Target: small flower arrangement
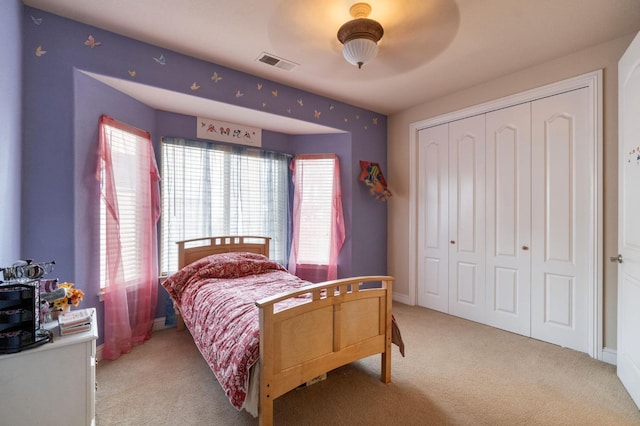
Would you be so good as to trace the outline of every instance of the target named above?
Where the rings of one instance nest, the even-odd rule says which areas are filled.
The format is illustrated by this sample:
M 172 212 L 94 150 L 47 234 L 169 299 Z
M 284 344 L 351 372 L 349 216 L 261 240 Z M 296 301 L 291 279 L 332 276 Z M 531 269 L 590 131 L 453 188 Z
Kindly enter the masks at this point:
M 85 293 L 81 290 L 73 287 L 75 283 L 63 283 L 58 285 L 58 288 L 66 288 L 66 296 L 53 302 L 54 310 L 65 310 L 65 308 L 72 305 L 76 308 L 79 304 L 81 300 L 82 301 Z

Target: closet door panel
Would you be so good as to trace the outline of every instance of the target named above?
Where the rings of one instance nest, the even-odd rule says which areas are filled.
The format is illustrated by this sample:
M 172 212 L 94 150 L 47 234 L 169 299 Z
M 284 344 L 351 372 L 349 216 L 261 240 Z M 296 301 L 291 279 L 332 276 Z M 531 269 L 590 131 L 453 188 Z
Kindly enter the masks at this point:
M 448 125 L 444 124 L 436 127 L 420 130 L 418 140 L 418 240 L 418 304 L 425 307 L 447 313 L 449 300 L 448 253 L 449 248 L 448 231 Z
M 590 257 L 594 243 L 593 226 L 594 216 L 594 137 L 590 124 L 594 122 L 589 109 L 589 96 L 587 88 L 573 91 L 532 102 L 532 258 L 532 337 L 585 352 L 589 350 L 588 324 L 590 317 L 588 310 L 589 295 L 593 290 L 593 263 Z
M 484 281 L 485 275 L 485 116 L 480 115 L 449 124 L 449 280 L 449 313 L 468 319 L 484 323 L 485 298 Z
M 528 336 L 530 335 L 530 264 L 531 188 L 531 125 L 531 104 L 526 103 L 486 114 L 486 254 L 486 323 L 495 327 Z

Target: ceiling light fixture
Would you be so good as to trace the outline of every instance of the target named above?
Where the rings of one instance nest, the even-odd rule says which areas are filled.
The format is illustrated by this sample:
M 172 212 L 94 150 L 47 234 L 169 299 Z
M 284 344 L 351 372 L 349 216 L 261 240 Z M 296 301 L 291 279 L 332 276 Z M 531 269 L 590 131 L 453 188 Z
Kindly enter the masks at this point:
M 377 21 L 367 18 L 371 12 L 371 6 L 366 3 L 356 3 L 350 7 L 350 14 L 355 18 L 343 24 L 339 29 L 337 35 L 338 40 L 343 44 L 343 48 L 342 52 L 345 59 L 352 64 L 359 67 L 373 59 L 377 55 L 378 49 L 377 43 L 382 37 L 384 32 L 383 28 Z

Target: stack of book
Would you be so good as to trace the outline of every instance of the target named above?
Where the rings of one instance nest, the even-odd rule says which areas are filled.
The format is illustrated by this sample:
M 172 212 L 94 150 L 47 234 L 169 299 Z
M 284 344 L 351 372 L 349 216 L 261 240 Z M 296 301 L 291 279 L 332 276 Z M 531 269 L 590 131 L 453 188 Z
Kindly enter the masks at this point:
M 58 322 L 60 330 L 60 334 L 63 336 L 86 331 L 91 329 L 94 309 L 81 309 L 61 314 L 58 318 Z

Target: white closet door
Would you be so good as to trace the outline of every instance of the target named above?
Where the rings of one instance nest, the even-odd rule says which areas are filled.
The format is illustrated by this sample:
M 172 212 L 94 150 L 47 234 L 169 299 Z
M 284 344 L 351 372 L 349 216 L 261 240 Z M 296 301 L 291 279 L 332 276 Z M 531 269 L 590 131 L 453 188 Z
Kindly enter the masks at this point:
M 450 123 L 449 128 L 449 296 L 449 313 L 457 316 L 475 321 L 484 322 L 485 300 L 485 182 L 485 115 L 481 115 Z
M 448 231 L 448 123 L 436 127 L 420 130 L 418 137 L 418 235 L 418 305 L 443 312 L 448 313 L 448 252 L 449 248 Z
M 532 102 L 532 234 L 531 257 L 532 313 L 531 336 L 546 341 L 584 352 L 589 352 L 588 322 L 589 318 L 588 306 L 589 294 L 593 287 L 593 266 L 590 256 L 593 252 L 594 238 L 593 234 L 594 212 L 593 188 L 594 184 L 593 120 L 589 111 L 589 94 L 587 89 L 581 89 Z
M 618 323 L 617 346 L 617 374 L 636 404 L 640 409 L 640 340 L 637 335 L 640 328 L 640 237 L 640 198 L 638 191 L 640 184 L 640 113 L 640 36 L 637 35 L 619 62 L 619 90 L 619 196 L 618 200 L 619 216 L 619 231 L 618 238 L 620 261 L 618 273 Z
M 527 103 L 489 113 L 486 116 L 486 274 L 486 324 L 530 337 L 530 267 L 531 187 L 531 127 L 530 104 Z

